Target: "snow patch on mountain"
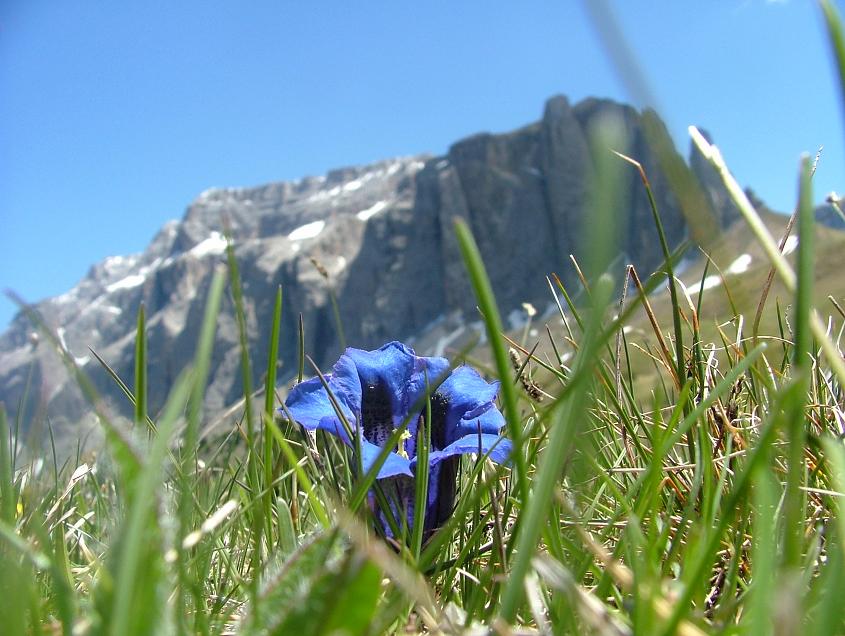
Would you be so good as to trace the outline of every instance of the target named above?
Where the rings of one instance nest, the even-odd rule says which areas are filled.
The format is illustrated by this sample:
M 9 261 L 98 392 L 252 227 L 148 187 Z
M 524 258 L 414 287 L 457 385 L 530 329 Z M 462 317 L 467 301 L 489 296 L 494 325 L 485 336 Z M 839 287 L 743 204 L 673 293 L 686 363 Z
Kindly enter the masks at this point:
M 109 273 L 134 266 L 137 261 L 137 256 L 122 256 L 118 255 L 116 256 L 109 256 L 104 259 L 103 264 L 104 269 Z
M 298 227 L 288 234 L 288 240 L 293 241 L 298 241 L 317 237 L 323 230 L 325 226 L 325 220 L 318 220 Z
M 336 186 L 327 190 L 321 190 L 305 199 L 307 203 L 317 203 L 336 197 L 341 194 L 342 190 L 341 186 Z
M 689 296 L 697 295 L 700 291 L 717 287 L 722 284 L 723 280 L 722 276 L 714 274 L 706 277 L 703 281 L 697 281 L 690 283 L 681 283 Z M 737 275 L 747 272 L 753 260 L 751 255 L 744 253 L 735 259 L 724 272 L 725 275 Z
M 752 261 L 752 256 L 746 253 L 736 258 L 731 264 L 726 271 L 727 274 L 739 274 L 747 271 Z
M 219 255 L 225 252 L 227 245 L 226 238 L 220 233 L 216 231 L 212 231 L 210 236 L 192 248 L 189 253 L 195 257 L 200 258 L 211 255 Z
M 70 303 L 78 301 L 78 289 L 79 288 L 75 287 L 69 291 L 62 294 L 52 299 L 55 304 L 59 304 L 61 305 Z
M 56 330 L 56 334 L 58 338 L 60 345 L 63 349 L 67 351 L 68 349 L 65 339 L 65 335 L 66 331 L 65 328 L 60 326 Z
M 363 210 L 359 211 L 356 215 L 357 218 L 362 221 L 366 221 L 373 216 L 384 210 L 387 206 L 387 203 L 384 201 L 379 201 L 371 206 Z
M 146 280 L 146 276 L 141 274 L 132 274 L 106 286 L 106 293 L 113 293 L 119 290 L 133 288 L 143 284 Z

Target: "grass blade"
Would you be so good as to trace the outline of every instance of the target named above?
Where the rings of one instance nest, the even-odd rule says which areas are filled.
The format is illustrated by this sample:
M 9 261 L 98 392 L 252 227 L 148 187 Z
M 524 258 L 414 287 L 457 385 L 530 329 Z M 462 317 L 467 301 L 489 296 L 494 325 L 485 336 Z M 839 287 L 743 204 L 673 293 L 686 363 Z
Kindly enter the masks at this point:
M 134 387 L 135 415 L 135 421 L 137 428 L 146 423 L 147 417 L 147 371 L 146 354 L 147 350 L 145 318 L 145 308 L 142 302 L 138 311 L 135 347 L 135 383 Z
M 784 494 L 784 569 L 784 576 L 788 577 L 792 574 L 787 570 L 797 570 L 800 566 L 802 557 L 804 514 L 804 498 L 801 492 L 804 475 L 804 461 L 806 430 L 805 406 L 810 373 L 812 350 L 812 336 L 810 327 L 814 273 L 813 255 L 814 213 L 811 193 L 809 157 L 805 156 L 801 162 L 799 193 L 798 220 L 799 232 L 797 286 L 794 314 L 795 343 L 793 349 L 793 381 L 800 383 L 801 390 L 794 391 L 795 400 L 784 406 L 789 414 L 786 433 L 788 441 L 786 486 Z
M 265 399 L 264 410 L 264 418 L 272 420 L 274 416 L 274 405 L 278 360 L 280 327 L 283 295 L 281 286 L 279 286 L 275 297 L 272 324 L 268 346 L 268 356 L 264 390 Z M 268 537 L 272 526 L 273 507 L 272 502 L 272 485 L 274 481 L 273 438 L 265 429 L 262 436 L 264 446 L 263 451 L 264 485 L 264 515 L 267 525 Z
M 487 331 L 488 341 L 494 357 L 497 372 L 501 382 L 501 398 L 503 403 L 508 435 L 513 445 L 514 466 L 517 477 L 517 486 L 524 501 L 528 499 L 528 482 L 527 469 L 523 446 L 523 436 L 517 404 L 517 397 L 506 347 L 502 338 L 503 328 L 490 281 L 486 273 L 479 250 L 465 221 L 461 219 L 455 219 L 455 229 L 462 256 L 470 277 Z
M 11 433 L 9 429 L 4 403 L 0 402 L 0 519 L 10 526 L 14 526 L 16 501 L 14 490 L 12 464 L 9 442 Z
M 820 5 L 828 35 L 829 42 L 838 73 L 841 105 L 843 109 L 843 115 L 845 118 L 845 35 L 843 35 L 842 21 L 834 4 L 828 0 L 821 0 Z

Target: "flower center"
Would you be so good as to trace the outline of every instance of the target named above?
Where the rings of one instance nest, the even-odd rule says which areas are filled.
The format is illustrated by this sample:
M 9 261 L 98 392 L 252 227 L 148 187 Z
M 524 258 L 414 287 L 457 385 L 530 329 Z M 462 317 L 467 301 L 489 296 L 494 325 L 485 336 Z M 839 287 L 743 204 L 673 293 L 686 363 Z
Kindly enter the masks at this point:
M 448 399 L 439 392 L 435 392 L 431 397 L 431 445 L 434 450 L 443 450 L 447 445 L 446 417 L 448 408 Z
M 362 387 L 362 419 L 364 438 L 369 442 L 382 447 L 393 431 L 391 396 L 385 383 L 381 382 L 368 383 Z

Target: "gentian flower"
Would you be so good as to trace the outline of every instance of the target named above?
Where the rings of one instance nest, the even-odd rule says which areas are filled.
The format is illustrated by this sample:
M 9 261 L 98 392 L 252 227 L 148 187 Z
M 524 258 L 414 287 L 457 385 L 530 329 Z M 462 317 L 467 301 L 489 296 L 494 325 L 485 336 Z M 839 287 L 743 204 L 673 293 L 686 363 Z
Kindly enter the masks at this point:
M 307 430 L 323 430 L 338 437 L 354 450 L 360 437 L 360 460 L 365 473 L 371 467 L 388 439 L 403 422 L 409 420 L 408 428 L 378 471 L 377 479 L 382 486 L 395 485 L 392 513 L 398 524 L 402 525 L 403 513 L 409 529 L 413 526 L 418 435 L 425 420 L 425 398 L 427 391 L 436 388 L 430 397 L 431 417 L 428 494 L 423 527 L 427 535 L 440 526 L 452 514 L 460 456 L 468 453 L 485 454 L 498 464 L 507 461 L 511 448 L 509 440 L 499 437 L 506 420 L 494 404 L 499 382 L 488 383 L 470 366 L 460 366 L 451 371 L 446 358 L 416 356 L 414 350 L 399 342 L 391 342 L 374 351 L 347 348 L 326 378 L 327 384 L 351 430 L 347 430 L 320 379 L 313 378 L 294 386 L 286 401 L 287 409 L 294 419 Z M 371 494 L 371 503 L 386 534 L 392 536 L 383 511 L 377 509 Z

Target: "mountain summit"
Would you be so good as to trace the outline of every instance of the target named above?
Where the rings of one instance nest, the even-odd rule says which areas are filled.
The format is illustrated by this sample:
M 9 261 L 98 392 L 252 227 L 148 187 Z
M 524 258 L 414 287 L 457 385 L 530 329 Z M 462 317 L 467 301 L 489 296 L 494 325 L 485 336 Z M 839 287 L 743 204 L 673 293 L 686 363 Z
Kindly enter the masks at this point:
M 35 307 L 108 402 L 120 413 L 130 415 L 128 401 L 90 353 L 93 348 L 122 378 L 132 378 L 136 313 L 143 301 L 147 313 L 150 412 L 159 410 L 175 378 L 192 358 L 207 291 L 215 266 L 225 258 L 224 226 L 232 236 L 240 268 L 253 363 L 264 365 L 275 289 L 284 287 L 279 378 L 291 378 L 296 362 L 299 314 L 303 316 L 306 350 L 321 366 L 329 363 L 340 353 L 330 292 L 335 294 L 348 344 L 371 349 L 393 339 L 416 340 L 419 354 L 438 353 L 479 318 L 452 228 L 455 217 L 465 218 L 474 233 L 504 315 L 528 301 L 542 308 L 550 302 L 545 275 L 570 272 L 569 255 L 582 256 L 592 161 L 587 132 L 605 116 L 621 120 L 630 140 L 628 153 L 643 164 L 653 188 L 669 243 L 675 246 L 688 235 L 688 227 L 658 159 L 646 139 L 646 117 L 666 141 L 670 138 L 657 117 L 608 100 L 589 99 L 572 106 L 564 96 L 547 101 L 542 120 L 506 134 L 478 134 L 455 143 L 444 156 L 413 156 L 332 171 L 323 176 L 250 188 L 211 189 L 199 195 L 180 221 L 166 224 L 142 254 L 111 257 L 93 267 L 81 282 L 67 293 L 38 303 Z M 88 428 L 89 407 L 49 344 L 35 338 L 28 318 L 19 314 L 0 339 L 0 397 L 13 418 L 20 407 L 25 409 L 24 421 L 46 421 L 71 440 Z M 633 168 L 625 173 L 618 220 L 624 230 L 622 258 L 648 273 L 662 261 L 649 203 L 638 173 Z M 234 313 L 227 299 L 220 315 L 205 406 L 206 419 L 213 420 L 240 398 L 239 349 Z M 729 224 L 736 214 L 703 162 L 692 156 L 690 164 L 721 226 Z M 448 338 L 426 339 L 444 320 L 455 326 Z

